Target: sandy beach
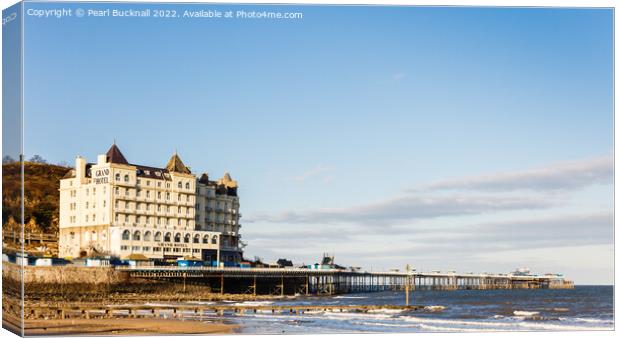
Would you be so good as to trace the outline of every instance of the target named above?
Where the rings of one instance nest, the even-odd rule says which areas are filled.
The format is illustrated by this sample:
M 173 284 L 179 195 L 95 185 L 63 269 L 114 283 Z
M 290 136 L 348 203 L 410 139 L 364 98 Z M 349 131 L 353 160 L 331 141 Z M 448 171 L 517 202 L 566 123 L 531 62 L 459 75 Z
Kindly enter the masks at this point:
M 219 323 L 207 323 L 198 321 L 188 320 L 141 318 L 123 318 L 119 319 L 68 319 L 62 320 L 58 319 L 46 320 L 26 320 L 26 335 L 155 335 L 192 334 L 226 334 L 233 333 L 236 326 L 234 325 Z

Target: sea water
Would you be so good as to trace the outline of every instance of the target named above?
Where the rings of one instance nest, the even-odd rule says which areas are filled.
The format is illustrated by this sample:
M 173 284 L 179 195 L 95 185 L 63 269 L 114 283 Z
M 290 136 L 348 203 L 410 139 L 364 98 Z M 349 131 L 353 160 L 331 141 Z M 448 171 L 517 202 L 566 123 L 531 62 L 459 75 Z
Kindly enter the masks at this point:
M 613 286 L 576 286 L 575 289 L 489 290 L 421 291 L 412 292 L 413 304 L 427 306 L 423 311 L 376 310 L 366 313 L 344 312 L 327 312 L 319 311 L 300 315 L 294 314 L 249 313 L 225 315 L 224 321 L 240 325 L 237 332 L 246 334 L 374 332 L 379 333 L 418 332 L 542 331 L 581 330 L 614 330 L 613 307 Z M 404 305 L 405 297 L 404 292 L 385 292 L 363 293 L 318 297 L 302 297 L 262 302 L 258 301 L 246 302 L 248 306 L 267 305 Z M 209 316 L 206 321 L 221 321 L 223 317 Z

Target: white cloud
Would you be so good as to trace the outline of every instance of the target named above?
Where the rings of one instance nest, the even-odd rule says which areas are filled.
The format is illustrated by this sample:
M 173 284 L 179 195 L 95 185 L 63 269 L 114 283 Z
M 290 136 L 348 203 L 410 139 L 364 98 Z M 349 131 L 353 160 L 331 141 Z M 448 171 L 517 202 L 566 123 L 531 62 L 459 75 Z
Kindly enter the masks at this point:
M 611 155 L 594 158 L 558 163 L 534 169 L 452 179 L 444 180 L 433 183 L 423 187 L 428 190 L 463 190 L 496 191 L 529 190 L 542 191 L 561 191 L 581 188 L 595 184 L 611 184 L 613 180 L 613 159 Z
M 319 209 L 300 211 L 286 211 L 274 214 L 258 214 L 248 217 L 247 222 L 304 223 L 350 223 L 362 225 L 378 225 L 395 224 L 417 219 L 432 218 L 446 216 L 473 215 L 508 210 L 538 209 L 552 206 L 553 202 L 541 198 L 519 197 L 473 196 L 414 196 L 410 195 L 374 203 L 344 208 Z
M 331 169 L 323 165 L 319 165 L 307 171 L 306 171 L 299 175 L 291 177 L 286 178 L 287 181 L 302 182 L 312 179 L 320 177 L 327 173 L 331 171 Z

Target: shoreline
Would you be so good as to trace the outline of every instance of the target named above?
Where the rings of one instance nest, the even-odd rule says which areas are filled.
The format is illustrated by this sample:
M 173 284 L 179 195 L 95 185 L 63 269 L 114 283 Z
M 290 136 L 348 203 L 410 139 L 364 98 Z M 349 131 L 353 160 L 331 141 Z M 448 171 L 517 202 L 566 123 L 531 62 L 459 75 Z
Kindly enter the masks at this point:
M 206 322 L 191 320 L 152 318 L 124 318 L 104 319 L 100 318 L 92 319 L 87 319 L 80 318 L 76 319 L 29 319 L 25 321 L 25 335 L 156 335 L 199 334 L 233 334 L 239 325 L 222 323 Z

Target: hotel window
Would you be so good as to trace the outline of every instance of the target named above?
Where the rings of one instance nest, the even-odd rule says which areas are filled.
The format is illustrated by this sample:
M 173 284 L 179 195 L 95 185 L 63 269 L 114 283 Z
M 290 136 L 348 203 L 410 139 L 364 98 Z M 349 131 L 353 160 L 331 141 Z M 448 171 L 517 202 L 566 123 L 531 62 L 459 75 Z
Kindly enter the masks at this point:
M 121 250 L 126 251 L 128 250 L 128 246 L 124 245 L 122 245 L 121 248 Z
M 115 208 L 119 208 L 119 203 L 120 203 L 117 199 L 115 202 Z
M 140 246 L 132 246 L 132 251 L 140 251 Z
M 135 231 L 133 234 L 132 239 L 135 240 L 140 240 L 141 235 L 140 232 L 141 231 Z
M 215 234 L 212 238 L 212 244 L 217 244 L 218 236 L 216 235 Z
M 170 242 L 171 240 L 171 232 L 170 234 L 169 232 L 165 234 L 164 237 L 164 242 Z
M 129 175 L 124 175 L 124 182 L 129 182 Z
M 170 194 L 168 191 L 166 194 L 166 200 L 170 200 Z
M 89 202 L 85 202 L 85 208 L 88 209 L 89 207 Z
M 150 191 L 147 190 L 146 195 L 147 198 L 150 198 Z
M 121 188 L 117 187 L 115 189 L 115 195 L 119 195 L 120 193 L 120 189 Z
M 120 181 L 120 173 L 116 173 L 115 175 L 115 179 L 116 181 Z
M 129 230 L 125 230 L 124 232 L 123 230 L 122 236 L 122 240 L 129 240 L 130 238 L 130 232 Z
M 141 223 L 141 216 L 136 216 L 136 223 L 139 224 Z
M 166 183 L 166 188 L 170 188 L 170 183 Z M 168 177 L 168 175 L 165 176 Z
M 166 226 L 169 226 L 170 224 L 170 219 L 168 218 L 166 218 Z
M 93 222 L 96 221 L 96 215 L 94 214 L 92 214 L 92 220 Z
M 150 180 L 147 180 L 146 183 L 147 186 L 150 186 Z M 146 173 L 148 174 L 148 170 Z
M 181 235 L 182 234 L 179 233 L 175 234 L 174 241 L 174 242 L 179 243 L 180 243 L 181 239 Z
M 129 216 L 127 215 L 126 214 L 124 218 L 125 222 L 129 222 Z
M 160 225 L 161 225 L 161 218 L 157 218 L 157 224 Z
M 189 202 L 190 200 L 190 195 L 186 195 L 186 202 Z
M 125 189 L 125 196 L 129 196 L 129 189 Z
M 196 253 L 200 253 L 200 249 L 193 249 L 193 252 Z
M 203 238 L 203 244 L 208 244 L 209 242 L 209 236 L 207 235 L 206 234 Z
M 199 234 L 196 234 L 193 239 L 193 243 L 200 243 L 200 238 Z
M 158 182 L 157 186 L 160 187 L 161 187 L 161 182 Z M 159 172 L 155 173 L 158 175 L 156 176 L 160 176 Z
M 136 191 L 136 196 L 139 197 L 140 197 L 141 193 L 141 191 L 142 190 L 138 189 Z
M 154 241 L 156 242 L 160 242 L 161 240 L 161 232 L 156 232 L 154 236 Z
M 157 194 L 157 198 L 160 199 L 161 199 L 161 192 L 158 192 Z
M 119 215 L 117 214 L 115 214 L 115 221 L 118 222 L 119 220 Z
M 190 188 L 190 184 L 188 181 L 185 185 L 185 188 L 189 190 Z
M 177 213 L 180 214 L 181 214 L 182 208 L 180 207 L 178 207 Z
M 140 185 L 141 184 L 141 180 L 139 179 L 137 179 L 137 184 Z
M 160 212 L 161 212 L 161 205 L 157 205 L 157 211 Z
M 170 248 L 164 248 L 164 252 L 169 252 L 170 250 Z
M 107 193 L 106 192 L 106 186 L 103 186 L 103 194 Z
M 93 195 L 97 194 L 96 193 L 96 189 L 94 186 L 93 191 Z
M 103 200 L 103 206 L 105 209 L 106 205 L 106 200 Z
M 86 192 L 87 197 L 89 194 L 89 190 L 87 187 Z
M 190 234 L 186 234 L 184 237 L 184 243 L 189 243 L 190 241 Z
M 161 250 L 162 249 L 158 247 L 154 247 L 153 250 L 155 252 L 160 252 Z
M 150 211 L 151 207 L 151 205 L 149 204 L 146 205 L 146 210 L 149 211 Z
M 149 216 L 147 216 L 146 219 L 146 224 L 150 224 L 151 222 L 151 220 Z
M 85 221 L 88 222 L 89 220 L 89 216 L 87 215 L 85 215 Z
M 166 208 L 166 212 L 168 212 L 169 214 L 170 210 L 170 206 L 167 206 Z
M 75 233 L 74 232 L 70 232 L 70 238 L 72 241 L 75 237 Z
M 181 196 L 183 195 L 179 194 L 178 193 L 177 200 L 180 201 L 181 201 Z
M 150 247 L 143 247 L 143 251 L 150 251 Z
M 181 189 L 182 187 L 182 182 L 179 181 L 178 184 L 178 189 Z

